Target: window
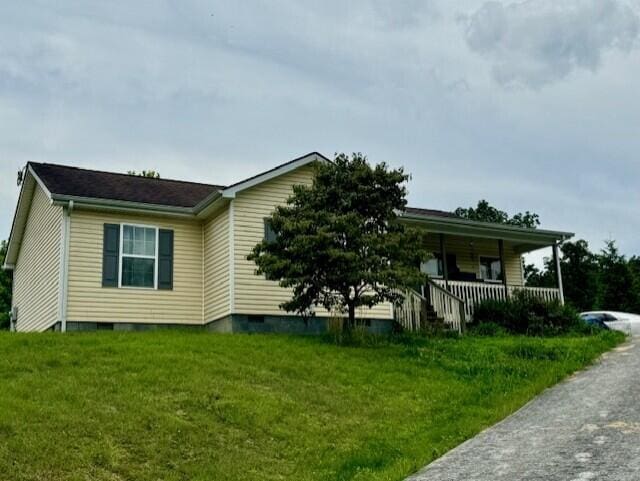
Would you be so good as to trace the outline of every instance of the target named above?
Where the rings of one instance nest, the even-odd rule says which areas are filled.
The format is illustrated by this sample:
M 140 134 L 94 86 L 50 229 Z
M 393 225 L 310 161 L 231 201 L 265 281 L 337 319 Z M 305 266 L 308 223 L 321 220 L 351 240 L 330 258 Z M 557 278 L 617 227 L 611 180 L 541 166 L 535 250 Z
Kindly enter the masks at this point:
M 481 279 L 488 281 L 500 281 L 502 278 L 502 274 L 501 263 L 499 258 L 491 257 L 480 257 L 480 275 Z
M 156 288 L 157 256 L 157 228 L 153 227 L 130 225 L 122 225 L 121 232 L 121 258 L 120 287 L 133 287 Z
M 443 265 L 442 258 L 440 254 L 435 254 L 433 258 L 421 263 L 421 272 L 426 273 L 429 277 L 434 278 L 443 277 Z
M 270 218 L 265 218 L 264 221 L 264 240 L 270 243 L 275 241 L 277 239 L 277 235 L 273 229 Z

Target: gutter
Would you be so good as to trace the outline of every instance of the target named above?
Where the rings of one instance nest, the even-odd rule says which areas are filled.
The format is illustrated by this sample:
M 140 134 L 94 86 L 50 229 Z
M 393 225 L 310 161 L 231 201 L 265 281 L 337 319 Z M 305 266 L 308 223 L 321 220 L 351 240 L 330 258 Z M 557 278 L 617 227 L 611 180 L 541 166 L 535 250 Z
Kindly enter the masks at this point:
M 53 205 L 60 205 L 64 207 L 68 205 L 71 201 L 76 208 L 85 208 L 123 212 L 142 213 L 140 212 L 166 216 L 187 218 L 192 219 L 201 218 L 217 208 L 223 197 L 222 192 L 215 192 L 204 199 L 194 207 L 180 207 L 118 200 L 98 198 L 83 197 L 58 194 L 52 194 L 51 198 Z
M 152 213 L 180 217 L 195 218 L 195 213 L 194 208 L 169 206 L 134 202 L 117 200 L 82 197 L 57 194 L 53 194 L 51 198 L 54 205 L 60 205 L 64 206 L 69 204 L 69 202 L 73 202 L 76 208 L 89 207 L 93 209 L 140 212 Z

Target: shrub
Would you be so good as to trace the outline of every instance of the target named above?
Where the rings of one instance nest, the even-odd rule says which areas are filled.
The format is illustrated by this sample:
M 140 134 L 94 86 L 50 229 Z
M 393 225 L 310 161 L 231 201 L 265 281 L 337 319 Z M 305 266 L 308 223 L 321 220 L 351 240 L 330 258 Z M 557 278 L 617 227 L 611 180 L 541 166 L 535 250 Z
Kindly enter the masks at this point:
M 585 332 L 585 327 L 574 308 L 564 305 L 557 301 L 547 302 L 523 290 L 517 291 L 507 300 L 486 300 L 475 306 L 474 321 L 477 330 L 481 325 L 492 324 L 501 327 L 509 333 L 531 335 L 555 335 L 575 331 Z
M 482 336 L 499 336 L 507 334 L 507 332 L 503 326 L 495 322 L 482 322 L 472 326 L 470 330 L 471 334 Z

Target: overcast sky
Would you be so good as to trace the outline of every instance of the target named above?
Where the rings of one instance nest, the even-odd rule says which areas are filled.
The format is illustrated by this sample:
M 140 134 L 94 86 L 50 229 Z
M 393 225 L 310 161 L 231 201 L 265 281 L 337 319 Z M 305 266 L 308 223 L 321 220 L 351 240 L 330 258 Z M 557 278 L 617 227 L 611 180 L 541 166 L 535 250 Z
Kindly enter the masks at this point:
M 266 1 L 95 2 L 58 0 L 37 2 L 1 2 L 0 16 L 0 238 L 8 237 L 17 195 L 16 173 L 29 159 L 117 171 L 155 169 L 165 177 L 223 184 L 235 181 L 315 149 L 331 157 L 335 151 L 362 151 L 373 162 L 385 161 L 411 172 L 410 205 L 451 210 L 484 199 L 510 212 L 529 210 L 539 213 L 544 228 L 573 231 L 599 249 L 604 239 L 613 238 L 627 255 L 640 252 L 640 0 L 536 0 L 497 2 L 469 1 Z

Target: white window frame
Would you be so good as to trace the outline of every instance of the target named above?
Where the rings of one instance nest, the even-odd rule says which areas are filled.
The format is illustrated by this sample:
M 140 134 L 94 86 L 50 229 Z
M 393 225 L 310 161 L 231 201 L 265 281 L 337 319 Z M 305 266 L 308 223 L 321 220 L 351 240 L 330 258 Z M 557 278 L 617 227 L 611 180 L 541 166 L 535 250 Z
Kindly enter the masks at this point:
M 119 255 L 118 287 L 124 289 L 132 289 L 157 290 L 158 282 L 158 260 L 159 238 L 159 227 L 152 225 L 129 223 L 120 223 Z M 134 286 L 122 286 L 122 279 L 123 257 L 137 258 L 154 259 L 154 287 Z M 143 228 L 155 230 L 155 255 L 151 256 L 131 254 L 124 254 L 123 251 L 124 247 L 123 242 L 123 238 L 124 226 Z
M 482 264 L 481 259 L 492 259 L 500 261 L 500 257 L 495 255 L 486 255 L 482 254 L 478 256 L 478 278 L 482 280 L 482 281 L 486 283 L 501 284 L 504 282 L 499 279 L 484 279 L 482 276 Z M 505 266 L 504 267 L 501 262 L 501 270 L 504 270 Z M 504 276 L 504 272 L 500 273 Z

